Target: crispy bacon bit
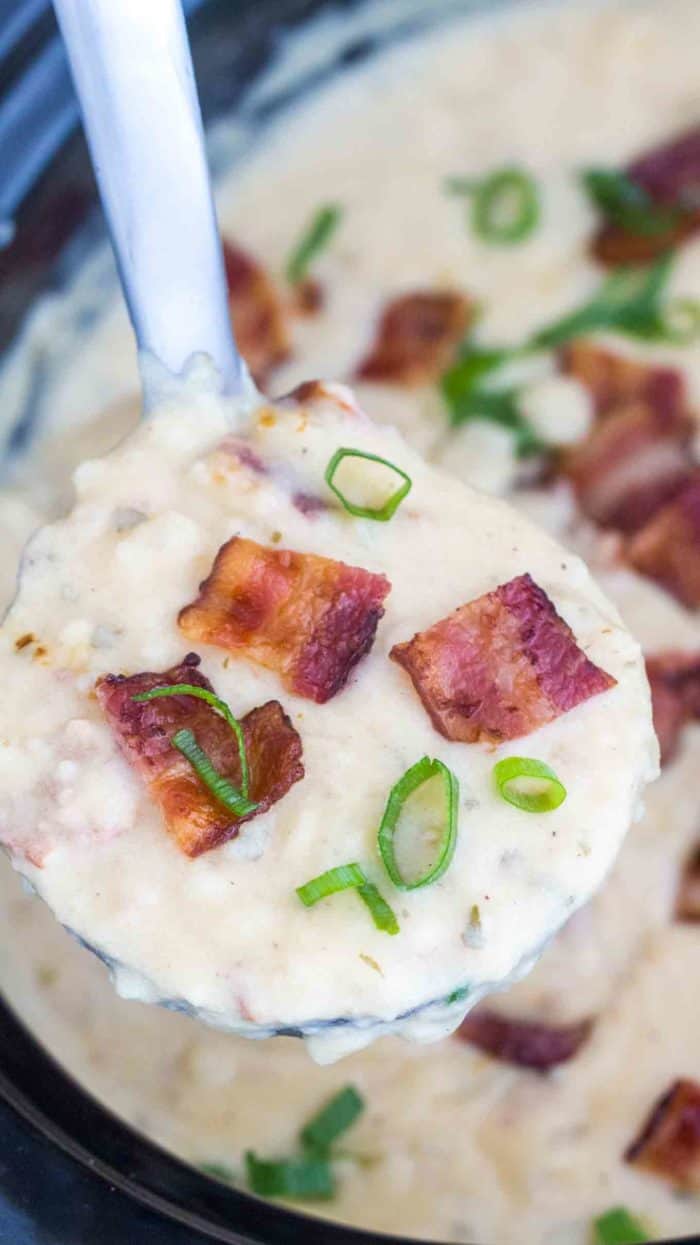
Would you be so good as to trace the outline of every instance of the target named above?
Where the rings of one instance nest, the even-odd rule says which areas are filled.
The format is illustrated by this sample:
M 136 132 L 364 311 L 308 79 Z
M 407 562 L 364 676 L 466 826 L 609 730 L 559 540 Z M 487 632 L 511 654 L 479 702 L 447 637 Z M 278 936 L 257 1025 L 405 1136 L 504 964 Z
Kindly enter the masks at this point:
M 626 554 L 628 560 L 637 570 L 661 584 L 683 604 L 690 608 L 700 608 L 700 472 L 696 470 L 675 498 L 659 510 L 628 544 Z
M 352 390 L 347 385 L 315 379 L 303 382 L 279 400 L 279 404 L 288 407 L 297 407 L 320 406 L 327 404 L 346 413 L 366 420 L 368 418 L 357 404 Z
M 229 437 L 221 444 L 221 449 L 234 458 L 243 466 L 247 468 L 255 474 L 263 476 L 267 474 L 267 467 L 263 460 L 243 438 Z
M 293 504 L 298 511 L 306 517 L 312 517 L 328 510 L 328 506 L 325 500 L 314 495 L 303 492 L 298 492 L 292 497 Z
M 632 403 L 641 403 L 655 411 L 669 432 L 677 426 L 684 431 L 689 423 L 685 382 L 681 373 L 673 368 L 644 364 L 613 352 L 583 338 L 565 348 L 560 357 L 562 370 L 585 385 L 593 397 L 597 416 L 604 417 Z
M 370 650 L 383 609 L 381 604 L 391 588 L 386 577 L 317 555 L 265 548 L 251 540 L 235 536 L 219 550 L 209 577 L 201 584 L 199 598 L 180 612 L 178 625 L 191 640 L 217 645 L 278 672 L 285 685 L 299 695 L 324 704 L 344 686 L 354 665 Z
M 614 686 L 617 681 L 590 661 L 576 643 L 574 635 L 541 588 L 525 573 L 461 608 L 409 641 L 395 646 L 389 655 L 406 669 L 436 729 L 448 739 L 461 742 L 500 741 L 526 735 L 591 697 Z
M 700 1084 L 690 1079 L 679 1079 L 673 1083 L 668 1091 L 657 1101 L 639 1135 L 625 1153 L 625 1161 L 671 1182 L 676 1188 L 691 1191 L 700 1191 Z
M 660 745 L 662 763 L 667 764 L 675 755 L 683 727 L 694 718 L 700 719 L 700 652 L 670 651 L 648 657 L 646 661 L 646 667 L 652 698 L 654 725 Z
M 657 510 L 675 497 L 687 481 L 692 467 L 689 445 L 694 424 L 687 408 L 684 380 L 674 369 L 647 366 L 581 340 L 562 352 L 562 369 L 586 385 L 593 397 L 599 421 L 589 436 L 580 444 L 560 455 L 559 469 L 571 480 L 583 512 L 597 524 L 631 533 L 642 527 Z
M 246 360 L 256 383 L 263 384 L 273 369 L 288 358 L 290 351 L 289 338 L 282 301 L 264 268 L 250 255 L 228 239 L 223 245 L 225 269 L 232 321 L 239 350 Z
M 426 384 L 436 379 L 450 363 L 456 348 L 463 338 L 473 313 L 473 306 L 462 294 L 448 291 L 417 291 L 394 299 L 385 308 L 380 319 L 376 337 L 368 354 L 359 365 L 355 374 L 358 379 L 412 386 Z
M 675 915 L 676 920 L 687 923 L 700 923 L 700 846 L 697 846 L 685 862 L 676 898 Z
M 241 775 L 237 739 L 222 717 L 204 702 L 187 695 L 166 697 L 143 703 L 134 702 L 133 696 L 160 686 L 186 682 L 213 691 L 211 684 L 198 670 L 199 657 L 190 653 L 181 664 L 161 674 L 146 672 L 127 677 L 107 675 L 97 681 L 97 697 L 125 755 L 146 782 L 151 794 L 160 807 L 168 830 L 186 856 L 195 857 L 235 837 L 244 822 L 270 808 L 304 775 L 301 740 L 278 701 L 271 701 L 249 712 L 241 720 L 250 772 L 250 798 L 259 806 L 246 816 L 236 817 L 214 799 L 187 761 L 169 742 L 181 727 L 192 730 L 200 747 L 207 753 L 217 771 L 240 789 Z
M 668 228 L 661 231 L 635 234 L 611 223 L 602 226 L 593 241 L 593 253 L 601 262 L 613 266 L 622 264 L 646 262 L 676 246 L 700 228 L 700 126 L 674 140 L 658 147 L 631 163 L 625 171 L 629 178 L 648 193 L 654 203 L 660 207 L 673 209 L 673 218 Z
M 573 1058 L 588 1039 L 593 1029 L 593 1021 L 588 1019 L 566 1025 L 556 1026 L 517 1019 L 502 1015 L 488 1008 L 478 1008 L 467 1015 L 457 1031 L 458 1038 L 475 1046 L 480 1050 L 498 1060 L 542 1072 L 546 1071 Z
M 635 402 L 599 423 L 583 443 L 564 453 L 560 460 L 560 468 L 573 484 L 581 510 L 597 524 L 630 533 L 636 532 L 663 506 L 677 495 L 687 482 L 691 468 L 688 446 L 689 429 L 669 431 L 652 407 Z

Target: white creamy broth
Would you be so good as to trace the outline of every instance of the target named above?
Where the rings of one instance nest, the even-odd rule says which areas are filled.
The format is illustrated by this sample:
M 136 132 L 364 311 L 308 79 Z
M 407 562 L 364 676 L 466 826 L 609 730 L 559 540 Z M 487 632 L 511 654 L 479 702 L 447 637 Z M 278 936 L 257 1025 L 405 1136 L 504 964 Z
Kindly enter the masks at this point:
M 460 1241 L 588 1242 L 592 1216 L 625 1203 L 660 1236 L 697 1231 L 699 1203 L 620 1161 L 652 1102 L 678 1076 L 700 1077 L 697 1040 L 697 930 L 670 923 L 678 872 L 698 833 L 695 777 L 700 759 L 700 729 L 690 727 L 680 755 L 648 793 L 646 817 L 631 831 L 606 886 L 565 928 L 527 979 L 509 990 L 497 1005 L 515 1016 L 561 1021 L 600 1015 L 592 1040 L 574 1059 L 544 1078 L 489 1060 L 453 1038 L 436 1047 L 407 1047 L 390 1038 L 332 1068 L 315 1068 L 296 1044 L 281 1040 L 259 1047 L 113 995 L 102 967 L 64 935 L 41 905 L 21 894 L 8 868 L 3 879 L 2 983 L 9 997 L 65 1063 L 94 1092 L 159 1141 L 194 1162 L 223 1162 L 238 1172 L 247 1147 L 265 1155 L 288 1154 L 300 1125 L 338 1087 L 352 1081 L 369 1105 L 345 1147 L 373 1163 L 343 1162 L 337 1199 L 317 1209 L 351 1223 L 429 1238 Z M 220 190 L 223 228 L 279 272 L 300 229 L 329 193 L 347 207 L 342 228 L 315 268 L 329 295 L 322 316 L 294 323 L 294 358 L 274 376 L 276 392 L 318 373 L 345 376 L 367 347 L 373 317 L 389 295 L 449 279 L 484 301 L 483 337 L 511 341 L 578 302 L 601 278 L 584 254 L 593 219 L 571 173 L 585 164 L 613 164 L 698 120 L 700 106 L 696 64 L 700 9 L 689 0 L 520 13 L 512 22 L 463 26 L 391 55 L 361 83 L 342 85 L 300 111 L 290 126 Z M 108 446 L 118 432 L 98 414 L 137 390 L 133 349 L 123 314 L 114 309 L 81 348 L 81 367 L 60 367 L 43 402 L 44 427 L 19 500 L 42 516 L 65 504 L 68 464 Z M 700 626 L 661 590 L 609 565 L 608 546 L 577 524 L 570 499 L 516 496 L 564 542 L 582 551 L 646 651 L 698 645 Z M 516 473 L 507 442 L 497 436 L 449 436 L 436 394 L 364 385 L 359 397 L 372 414 L 399 424 L 414 445 L 474 484 L 507 492 Z M 538 173 L 545 201 L 544 226 L 529 244 L 513 251 L 488 250 L 475 242 L 465 224 L 464 206 L 440 190 L 445 174 L 479 172 L 506 162 L 525 163 Z M 683 369 L 696 402 L 700 394 L 700 350 L 654 350 L 616 343 L 631 353 L 670 360 Z M 678 255 L 673 280 L 679 293 L 700 288 L 700 246 L 691 240 Z M 52 471 L 63 426 L 72 428 L 64 466 Z M 21 517 L 15 503 L 13 524 L 34 528 L 34 513 Z M 135 417 L 126 406 L 115 417 L 125 431 Z M 89 448 L 80 447 L 82 427 L 89 430 Z M 5 583 L 14 579 L 13 551 Z
M 450 1031 L 465 1012 L 459 1004 L 394 1024 L 399 1017 L 466 987 L 470 1001 L 524 969 L 551 934 L 598 886 L 639 806 L 643 785 L 656 775 L 656 749 L 640 652 L 580 563 L 500 501 L 473 492 L 427 466 L 394 431 L 372 425 L 342 394 L 256 410 L 240 430 L 254 467 L 226 447 L 233 414 L 193 376 L 191 383 L 107 457 L 82 464 L 76 475 L 77 504 L 66 520 L 38 531 L 26 551 L 19 593 L 4 623 L 0 644 L 3 683 L 0 819 L 4 841 L 21 869 L 64 924 L 114 962 L 118 990 L 150 1000 L 183 1000 L 211 1022 L 231 1028 L 310 1026 L 318 1052 L 334 1049 L 338 1038 L 322 1026 L 345 1017 L 362 1025 L 362 1035 L 339 1033 L 342 1044 L 365 1043 L 377 1022 L 423 1038 Z M 233 536 L 336 559 L 387 576 L 391 587 L 374 644 L 338 695 L 319 705 L 280 686 L 279 675 L 215 645 L 196 645 L 215 690 L 240 715 L 279 696 L 302 740 L 305 775 L 271 810 L 256 818 L 232 842 L 191 860 L 164 831 L 161 812 L 127 764 L 92 692 L 100 676 L 170 670 L 194 643 L 177 626 L 178 610 L 192 599 L 219 550 Z M 436 731 L 404 673 L 388 659 L 392 647 L 468 602 L 527 572 L 555 603 L 586 655 L 618 683 L 528 735 L 526 752 L 549 765 L 567 787 L 566 805 L 545 817 L 527 815 L 501 799 L 490 776 L 495 760 L 525 747 L 519 738 L 504 748 L 446 741 Z M 358 860 L 383 887 L 372 844 L 390 789 L 411 765 L 424 756 L 439 755 L 460 782 L 455 860 L 439 882 L 408 895 L 390 891 L 401 929 L 394 938 L 372 927 L 364 907 L 345 894 L 307 911 L 293 890 L 329 868 Z M 323 470 L 343 444 L 381 456 L 409 473 L 412 490 L 393 520 L 382 524 L 347 516 L 342 509 L 304 513 L 291 501 L 295 493 L 324 497 Z M 472 945 L 467 932 L 474 904 L 481 913 L 479 946 Z

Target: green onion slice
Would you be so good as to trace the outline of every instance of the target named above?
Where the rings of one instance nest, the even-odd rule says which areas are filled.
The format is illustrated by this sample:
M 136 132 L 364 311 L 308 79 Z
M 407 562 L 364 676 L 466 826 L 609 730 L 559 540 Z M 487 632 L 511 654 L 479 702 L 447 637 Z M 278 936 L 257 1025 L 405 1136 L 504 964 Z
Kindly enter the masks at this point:
M 471 987 L 465 986 L 456 989 L 449 994 L 444 1002 L 448 1005 L 462 1001 L 468 997 L 471 992 Z
M 348 1129 L 365 1109 L 365 1102 L 354 1086 L 349 1085 L 339 1091 L 303 1128 L 300 1135 L 303 1146 L 317 1153 L 325 1153 L 336 1139 Z
M 243 796 L 247 797 L 249 790 L 249 772 L 244 735 L 241 725 L 232 713 L 228 705 L 213 693 L 204 688 L 190 684 L 183 683 L 154 688 L 150 691 L 132 696 L 134 702 L 142 703 L 158 698 L 179 695 L 188 695 L 193 696 L 206 702 L 222 716 L 236 736 L 238 745 L 239 759 L 241 770 L 241 789 Z
M 552 769 L 543 762 L 533 758 L 517 757 L 507 757 L 494 765 L 493 774 L 499 792 L 503 799 L 524 811 L 535 813 L 553 811 L 563 803 L 567 795 L 566 789 Z
M 608 221 L 628 233 L 647 236 L 666 233 L 673 229 L 678 213 L 670 208 L 661 207 L 655 203 L 647 191 L 622 172 L 594 168 L 584 171 L 581 179 L 588 196 Z
M 522 168 L 506 167 L 490 174 L 483 179 L 449 178 L 445 186 L 450 192 L 472 197 L 471 222 L 474 232 L 484 241 L 493 245 L 513 245 L 524 241 L 533 233 L 540 220 L 540 205 L 538 188 L 534 178 Z
M 595 295 L 580 308 L 536 333 L 530 340 L 530 345 L 536 348 L 554 348 L 574 338 L 594 331 L 613 330 L 647 340 L 665 340 L 666 331 L 661 300 L 669 279 L 673 262 L 673 254 L 666 254 L 649 266 L 625 266 L 614 270 L 604 281 Z
M 379 456 L 353 448 L 341 447 L 332 455 L 325 472 L 325 482 L 338 498 L 346 511 L 355 516 L 385 522 L 391 519 L 403 500 L 411 490 L 412 480 L 401 468 Z M 335 482 L 334 478 L 342 462 L 349 457 L 379 464 L 400 478 L 402 482 L 396 490 L 390 494 L 382 506 L 373 508 L 354 503 L 345 495 Z
M 399 926 L 395 914 L 383 898 L 375 885 L 368 881 L 362 868 L 356 863 L 332 868 L 298 888 L 296 892 L 306 907 L 312 906 L 321 899 L 347 889 L 354 889 L 365 904 L 369 910 L 375 925 L 381 931 L 393 935 L 399 933 Z
M 450 865 L 455 850 L 457 835 L 459 787 L 457 777 L 443 762 L 426 756 L 409 768 L 390 792 L 378 833 L 378 846 L 386 870 L 392 882 L 398 889 L 407 891 L 417 889 L 432 883 L 442 876 Z M 401 833 L 401 818 L 408 800 L 416 791 L 431 779 L 439 776 L 443 781 L 443 807 L 437 840 L 430 864 L 415 876 L 407 877 L 399 865 L 396 856 L 396 836 Z M 421 837 L 425 840 L 425 831 Z
M 296 892 L 306 907 L 312 906 L 320 900 L 336 893 L 353 888 L 357 888 L 365 884 L 367 880 L 363 871 L 357 862 L 333 868 L 297 888 Z
M 259 806 L 252 802 L 217 771 L 208 755 L 198 744 L 192 731 L 188 729 L 181 729 L 174 734 L 171 740 L 172 745 L 186 758 L 204 785 L 217 801 L 237 817 L 242 817 L 254 811 Z
M 311 1200 L 327 1200 L 333 1197 L 335 1190 L 335 1180 L 328 1160 L 320 1156 L 308 1156 L 299 1158 L 268 1161 L 259 1158 L 249 1150 L 245 1156 L 248 1185 L 253 1193 L 263 1197 L 276 1197 Z
M 287 280 L 294 286 L 304 279 L 311 263 L 328 244 L 342 217 L 342 208 L 337 204 L 327 204 L 318 209 L 289 258 L 286 267 Z
M 366 882 L 358 888 L 357 893 L 368 909 L 376 928 L 392 936 L 398 934 L 400 928 L 394 912 L 373 883 Z
M 650 1239 L 648 1233 L 637 1218 L 632 1215 L 625 1207 L 614 1207 L 593 1221 L 596 1245 L 642 1245 Z
M 499 424 L 509 430 L 514 435 L 516 454 L 520 459 L 545 451 L 545 447 L 520 411 L 519 390 L 514 386 L 499 387 L 497 373 L 502 366 L 528 352 L 515 348 L 511 350 L 485 349 L 467 345 L 455 364 L 443 374 L 440 382 L 442 394 L 448 409 L 451 426 L 457 427 L 473 419 L 481 419 Z

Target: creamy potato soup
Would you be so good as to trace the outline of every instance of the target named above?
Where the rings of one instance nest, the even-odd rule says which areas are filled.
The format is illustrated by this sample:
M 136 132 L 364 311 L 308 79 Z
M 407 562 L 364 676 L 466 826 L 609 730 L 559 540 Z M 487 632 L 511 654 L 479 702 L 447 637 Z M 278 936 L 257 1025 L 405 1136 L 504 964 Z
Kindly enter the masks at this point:
M 81 1082 L 131 1123 L 185 1159 L 266 1196 L 294 1196 L 302 1208 L 363 1227 L 441 1241 L 578 1243 L 690 1234 L 700 1227 L 700 993 L 695 986 L 699 955 L 700 553 L 696 417 L 700 394 L 697 294 L 700 289 L 700 89 L 696 70 L 700 9 L 689 0 L 520 7 L 509 14 L 458 22 L 390 52 L 303 104 L 220 188 L 219 204 L 236 335 L 265 394 L 285 394 L 320 374 L 353 384 L 360 406 L 404 436 L 363 423 L 344 392 L 302 388 L 291 402 L 264 406 L 247 441 L 231 436 L 201 377 L 175 435 L 157 418 L 136 435 L 159 441 L 163 473 L 139 484 L 130 445 L 70 478 L 76 464 L 112 447 L 138 421 L 138 380 L 130 332 L 115 295 L 99 295 L 100 272 L 86 272 L 72 293 L 41 308 L 3 378 L 3 419 L 17 415 L 37 356 L 52 363 L 32 453 L 9 468 L 1 499 L 3 600 L 10 604 L 22 545 L 40 523 L 64 514 L 77 493 L 100 557 L 108 545 L 118 594 L 154 544 L 173 568 L 184 552 L 192 564 L 178 584 L 166 583 L 157 609 L 195 607 L 188 644 L 140 609 L 136 640 L 115 633 L 118 610 L 80 630 L 69 596 L 54 615 L 35 595 L 36 561 L 69 559 L 78 531 L 64 524 L 30 547 L 27 584 L 4 628 L 23 663 L 12 696 L 34 723 L 47 672 L 43 626 L 74 680 L 174 670 L 208 628 L 202 665 L 185 667 L 188 680 L 205 677 L 239 714 L 278 699 L 317 765 L 323 731 L 302 724 L 356 694 L 373 766 L 382 710 L 370 688 L 380 652 L 402 692 L 401 725 L 413 747 L 395 758 L 399 774 L 425 751 L 458 768 L 461 752 L 483 756 L 483 794 L 460 769 L 462 799 L 484 799 L 493 762 L 513 755 L 543 761 L 568 790 L 560 808 L 532 814 L 522 801 L 552 799 L 552 779 L 522 775 L 498 836 L 543 823 L 556 831 L 546 860 L 566 860 L 566 835 L 584 836 L 574 907 L 606 868 L 623 830 L 596 820 L 596 804 L 634 801 L 630 751 L 643 747 L 644 694 L 635 647 L 605 599 L 613 601 L 646 657 L 663 766 L 604 886 L 566 924 L 525 979 L 477 1005 L 454 1035 L 428 1047 L 386 1037 L 330 1067 L 317 1067 L 289 1037 L 258 1044 L 113 994 L 106 971 L 4 867 L 0 982 L 11 1003 Z M 346 687 L 323 705 L 280 684 L 280 670 L 254 665 L 243 690 L 212 641 L 209 582 L 218 550 L 235 535 L 267 547 L 308 551 L 395 580 L 398 536 L 415 508 L 458 540 L 477 532 L 474 569 L 465 593 L 433 570 L 429 546 L 419 548 L 409 577 L 419 608 L 387 597 L 375 644 Z M 619 681 L 504 746 L 455 742 L 430 725 L 454 731 L 455 702 L 429 678 L 434 643 L 402 650 L 390 664 L 387 651 L 525 572 L 545 591 L 590 662 Z M 53 782 L 67 786 L 86 746 L 95 760 L 84 799 L 100 822 L 124 906 L 135 893 L 146 927 L 154 892 L 145 869 L 129 871 L 123 836 L 110 838 L 110 817 L 145 807 L 145 785 L 113 747 L 109 721 L 93 700 L 83 719 L 91 730 L 48 759 Z M 222 1013 L 205 907 L 219 901 L 210 862 L 223 853 L 227 880 L 248 873 L 270 827 L 303 793 L 301 779 L 228 845 L 189 855 L 147 818 L 140 850 L 177 877 L 196 869 L 211 980 L 202 979 L 201 1011 Z M 41 807 L 21 865 L 73 929 L 95 932 L 95 876 L 64 797 L 68 843 L 54 872 L 43 857 L 58 824 L 50 801 Z M 405 468 L 414 485 L 387 524 L 335 512 L 321 469 L 337 446 L 351 444 Z M 405 990 L 391 966 L 396 944 L 342 893 L 289 911 L 301 953 L 304 917 L 337 931 L 339 904 L 357 940 L 356 984 L 365 1013 Z M 463 494 L 420 457 L 467 484 L 507 499 L 569 550 L 552 574 L 549 544 L 522 519 L 526 558 L 501 533 L 495 558 L 484 537 L 501 503 Z M 123 972 L 121 988 L 139 998 L 188 993 L 164 963 L 141 963 L 126 920 L 107 951 L 138 973 Z M 493 920 L 513 952 L 507 905 L 485 885 L 471 900 L 463 945 L 475 960 L 487 955 Z M 286 953 L 283 970 L 239 1014 L 276 1021 L 302 968 Z M 142 514 L 164 509 L 184 470 L 200 490 L 177 529 L 150 533 Z M 209 512 L 203 485 L 218 473 L 239 518 L 227 526 Z M 355 851 L 287 866 L 291 888 L 360 854 Z M 559 922 L 523 890 L 530 948 Z M 379 505 L 365 478 L 350 471 L 334 482 L 363 509 Z M 429 889 L 398 894 L 373 873 L 400 923 Z M 71 351 L 71 318 L 103 297 L 102 315 Z M 21 800 L 43 800 L 17 762 L 3 772 L 3 797 L 24 782 Z M 455 965 L 439 962 L 441 997 L 458 985 Z M 287 463 L 282 530 L 276 461 Z M 585 557 L 606 597 L 589 584 L 575 555 Z M 430 931 L 420 920 L 407 923 L 419 945 Z M 99 790 L 116 768 L 120 776 L 108 801 Z M 449 869 L 433 887 L 450 903 Z M 500 839 L 498 860 L 506 870 L 513 844 Z M 332 985 L 324 994 L 328 1017 L 339 1001 Z

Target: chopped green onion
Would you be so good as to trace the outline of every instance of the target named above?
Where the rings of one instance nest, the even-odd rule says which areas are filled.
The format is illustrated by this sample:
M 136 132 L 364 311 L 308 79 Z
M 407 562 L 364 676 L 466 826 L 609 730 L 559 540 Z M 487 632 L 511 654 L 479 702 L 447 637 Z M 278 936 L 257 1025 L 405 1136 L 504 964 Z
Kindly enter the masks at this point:
M 457 838 L 459 786 L 456 776 L 443 762 L 426 756 L 409 768 L 390 792 L 378 833 L 378 846 L 386 870 L 393 884 L 400 890 L 414 890 L 433 883 L 445 873 L 453 857 Z M 411 879 L 403 874 L 396 859 L 395 840 L 404 806 L 412 794 L 425 783 L 437 776 L 442 777 L 444 792 L 444 813 L 435 858 L 427 868 Z
M 329 242 L 342 217 L 342 208 L 336 204 L 327 204 L 318 209 L 287 262 L 286 273 L 289 282 L 294 285 L 303 280 L 312 261 Z
M 536 333 L 530 340 L 530 345 L 536 348 L 554 348 L 576 337 L 595 331 L 612 330 L 648 340 L 665 340 L 666 332 L 661 300 L 671 272 L 673 258 L 671 254 L 663 256 L 650 266 L 627 266 L 616 269 L 604 281 L 597 293 L 582 307 Z
M 241 817 L 252 812 L 259 806 L 246 797 L 216 770 L 210 758 L 198 744 L 192 731 L 188 729 L 181 729 L 174 734 L 171 740 L 172 745 L 186 758 L 204 785 L 219 803 L 236 816 Z
M 312 906 L 320 900 L 324 898 L 347 889 L 356 888 L 365 884 L 367 880 L 363 871 L 359 865 L 354 863 L 333 868 L 297 888 L 296 892 L 306 907 Z
M 644 188 L 636 183 L 625 174 L 618 171 L 601 169 L 591 169 L 583 172 L 581 180 L 591 200 L 609 222 L 631 234 L 648 236 L 668 232 L 673 228 L 678 214 L 670 208 L 659 207 Z
M 342 446 L 333 455 L 328 464 L 325 474 L 325 481 L 347 511 L 352 515 L 385 522 L 392 518 L 402 501 L 411 490 L 412 480 L 404 471 L 388 460 L 368 452 Z M 376 508 L 364 507 L 349 500 L 334 482 L 334 478 L 342 462 L 348 458 L 355 458 L 379 464 L 398 476 L 403 482 L 387 499 L 382 506 Z
M 233 1183 L 235 1178 L 232 1170 L 225 1165 L 214 1162 L 200 1164 L 200 1170 L 210 1178 L 219 1180 L 228 1183 Z
M 550 767 L 537 759 L 521 757 L 507 757 L 494 765 L 493 774 L 499 792 L 503 799 L 524 811 L 538 813 L 552 811 L 560 806 L 566 798 L 567 790 Z
M 376 886 L 370 882 L 365 882 L 362 886 L 357 888 L 357 893 L 369 910 L 376 928 L 392 936 L 398 934 L 400 928 L 396 917 L 392 909 L 384 899 Z
M 239 758 L 241 770 L 241 789 L 243 796 L 247 797 L 249 790 L 249 770 L 244 737 L 242 727 L 225 702 L 207 689 L 191 684 L 182 683 L 155 688 L 150 691 L 133 696 L 132 701 L 140 703 L 147 702 L 158 698 L 179 695 L 189 695 L 205 701 L 222 716 L 236 736 L 238 744 Z
M 666 306 L 662 315 L 665 332 L 664 340 L 674 345 L 685 346 L 697 341 L 700 336 L 700 301 L 689 298 L 678 298 L 670 301 Z
M 252 1192 L 263 1197 L 280 1197 L 293 1199 L 326 1200 L 332 1198 L 335 1192 L 335 1180 L 328 1160 L 322 1157 L 311 1156 L 285 1160 L 262 1160 L 249 1150 L 245 1156 L 248 1183 Z
M 350 1085 L 340 1090 L 303 1128 L 300 1135 L 302 1144 L 317 1153 L 326 1153 L 334 1141 L 351 1126 L 363 1111 L 365 1107 L 364 1101 L 356 1089 Z
M 353 863 L 348 865 L 336 867 L 313 879 L 295 890 L 297 894 L 305 906 L 309 907 L 326 897 L 347 889 L 354 889 L 370 911 L 375 925 L 379 930 L 393 935 L 399 932 L 399 926 L 395 915 L 376 887 L 368 881 L 364 872 L 358 864 Z
M 441 379 L 441 390 L 449 411 L 450 422 L 454 428 L 472 419 L 481 419 L 501 425 L 513 433 L 517 457 L 524 458 L 543 451 L 545 447 L 519 409 L 519 393 L 516 387 L 503 388 L 489 387 L 488 374 L 497 370 L 502 364 L 519 355 L 522 351 L 484 350 L 469 347 L 454 366 L 444 373 Z
M 616 1207 L 609 1210 L 594 1220 L 594 1235 L 596 1245 L 642 1245 L 650 1239 L 648 1233 L 639 1221 L 624 1207 Z
M 445 1001 L 447 1005 L 462 1001 L 468 997 L 470 993 L 470 987 L 465 986 L 456 989 L 449 994 Z
M 474 232 L 485 242 L 495 245 L 513 245 L 526 240 L 537 227 L 540 216 L 540 205 L 537 185 L 533 177 L 521 168 L 507 167 L 490 174 L 483 179 L 451 178 L 446 182 L 447 189 L 452 193 L 472 196 L 471 222 Z

